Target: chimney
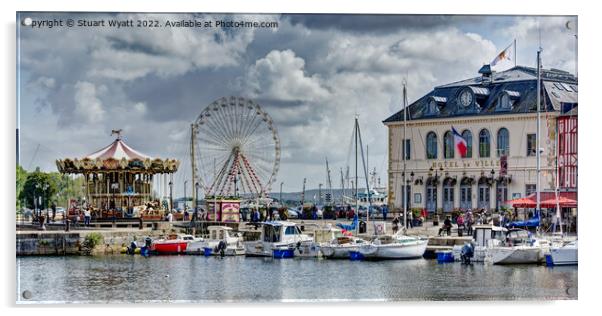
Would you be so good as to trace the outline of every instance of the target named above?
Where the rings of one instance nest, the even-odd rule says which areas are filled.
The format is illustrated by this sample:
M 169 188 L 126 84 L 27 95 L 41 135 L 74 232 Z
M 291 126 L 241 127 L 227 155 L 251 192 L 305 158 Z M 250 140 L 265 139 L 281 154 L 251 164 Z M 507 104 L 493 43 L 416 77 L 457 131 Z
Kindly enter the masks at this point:
M 482 84 L 485 85 L 491 84 L 493 80 L 492 76 L 492 72 L 491 67 L 489 64 L 485 64 L 480 68 L 479 73 L 482 74 Z

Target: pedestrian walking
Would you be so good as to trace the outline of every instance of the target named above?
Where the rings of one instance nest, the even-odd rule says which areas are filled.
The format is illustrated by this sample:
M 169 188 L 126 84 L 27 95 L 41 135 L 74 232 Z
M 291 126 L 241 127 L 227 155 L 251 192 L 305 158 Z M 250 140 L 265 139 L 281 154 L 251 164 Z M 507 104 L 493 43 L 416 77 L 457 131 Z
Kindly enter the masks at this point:
M 412 211 L 408 211 L 407 214 L 408 218 L 407 216 L 407 221 L 410 228 L 413 228 L 413 222 L 414 218 L 413 213 Z
M 392 230 L 393 228 L 393 234 L 396 234 L 398 232 L 399 228 L 399 217 L 397 216 L 393 219 L 392 223 L 393 225 Z
M 463 231 L 465 227 L 464 222 L 464 216 L 461 212 L 456 219 L 458 234 L 458 236 L 462 237 L 463 235 Z
M 470 209 L 469 209 L 466 214 L 465 222 L 466 222 L 467 231 L 467 235 L 472 236 L 473 231 L 473 227 L 474 221 L 472 213 Z

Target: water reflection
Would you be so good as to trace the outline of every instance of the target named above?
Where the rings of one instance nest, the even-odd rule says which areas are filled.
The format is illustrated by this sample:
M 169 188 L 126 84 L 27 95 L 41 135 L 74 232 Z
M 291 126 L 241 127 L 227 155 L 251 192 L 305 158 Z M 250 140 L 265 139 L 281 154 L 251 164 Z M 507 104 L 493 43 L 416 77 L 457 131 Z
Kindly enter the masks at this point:
M 105 257 L 25 257 L 16 259 L 20 269 L 20 291 L 31 290 L 34 301 L 89 301 L 106 302 L 175 301 L 256 301 L 291 300 L 480 300 L 503 299 L 577 299 L 577 267 L 509 266 L 439 264 L 431 260 L 364 262 L 296 259 L 292 260 L 278 260 L 267 258 L 180 256 L 164 257 L 109 256 Z

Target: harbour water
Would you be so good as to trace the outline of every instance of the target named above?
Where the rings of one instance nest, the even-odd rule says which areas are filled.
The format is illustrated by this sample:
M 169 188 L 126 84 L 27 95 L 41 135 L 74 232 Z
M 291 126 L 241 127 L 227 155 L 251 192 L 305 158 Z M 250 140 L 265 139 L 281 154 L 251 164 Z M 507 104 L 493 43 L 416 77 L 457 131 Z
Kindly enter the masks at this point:
M 481 264 L 463 265 L 458 263 L 438 264 L 436 260 L 420 260 L 365 262 L 342 260 L 277 259 L 265 258 L 182 256 L 162 256 L 148 257 L 121 255 L 108 256 L 17 257 L 17 295 L 19 303 L 36 302 L 87 302 L 108 303 L 153 301 L 190 302 L 247 302 L 319 300 L 324 301 L 350 300 L 365 301 L 443 300 L 540 300 L 577 299 L 578 266 L 557 267 L 533 266 L 497 266 Z M 30 299 L 23 298 L 24 291 L 29 291 Z

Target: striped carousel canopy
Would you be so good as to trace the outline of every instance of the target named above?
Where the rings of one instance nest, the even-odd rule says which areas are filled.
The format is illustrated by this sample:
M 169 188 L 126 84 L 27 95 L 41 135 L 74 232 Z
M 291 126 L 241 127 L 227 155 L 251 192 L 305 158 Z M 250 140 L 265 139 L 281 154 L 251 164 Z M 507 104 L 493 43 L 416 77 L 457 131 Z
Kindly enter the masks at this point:
M 121 138 L 120 131 L 117 131 L 118 137 L 109 145 L 82 158 L 71 158 L 59 159 L 55 162 L 60 173 L 85 173 L 96 172 L 129 171 L 135 173 L 173 173 L 177 171 L 180 162 L 175 159 L 169 159 L 154 158 L 141 153 L 127 145 Z
M 150 157 L 135 150 L 129 146 L 118 137 L 114 142 L 107 146 L 93 153 L 86 156 L 85 158 L 91 159 L 93 160 L 98 159 L 102 159 L 102 160 L 110 158 L 117 160 L 124 158 L 128 160 L 138 159 L 140 160 L 144 160 Z

